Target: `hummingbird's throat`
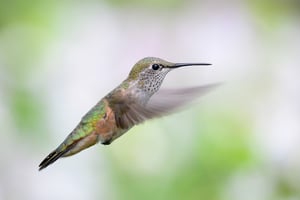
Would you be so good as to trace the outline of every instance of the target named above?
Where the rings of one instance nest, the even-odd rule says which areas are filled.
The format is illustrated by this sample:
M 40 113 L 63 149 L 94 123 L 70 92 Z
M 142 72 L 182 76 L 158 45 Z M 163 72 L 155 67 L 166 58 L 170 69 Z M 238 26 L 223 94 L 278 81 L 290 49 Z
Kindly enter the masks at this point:
M 144 79 L 142 76 L 141 79 L 139 81 L 139 85 L 143 91 L 144 92 L 150 94 L 148 95 L 152 95 L 158 91 L 167 73 L 159 73 L 161 74 L 157 74 L 149 76 L 145 75 Z

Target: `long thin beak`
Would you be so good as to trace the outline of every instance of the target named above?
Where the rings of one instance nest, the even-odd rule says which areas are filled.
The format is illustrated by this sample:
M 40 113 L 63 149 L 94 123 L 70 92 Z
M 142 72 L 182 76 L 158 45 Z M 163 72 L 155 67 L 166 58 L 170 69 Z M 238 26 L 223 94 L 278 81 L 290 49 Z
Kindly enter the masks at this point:
M 205 66 L 212 65 L 208 63 L 175 63 L 175 64 L 167 66 L 165 67 L 170 68 L 177 68 L 187 66 L 193 66 L 198 65 Z

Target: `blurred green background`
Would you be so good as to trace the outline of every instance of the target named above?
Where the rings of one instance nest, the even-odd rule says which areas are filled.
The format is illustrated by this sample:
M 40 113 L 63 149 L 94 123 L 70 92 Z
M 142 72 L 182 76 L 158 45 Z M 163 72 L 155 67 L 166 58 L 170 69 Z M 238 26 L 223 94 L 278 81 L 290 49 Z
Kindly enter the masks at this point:
M 67 1 L 37 0 L 0 0 L 0 105 L 1 133 L 0 148 L 0 200 L 15 199 L 29 200 L 40 199 L 71 199 L 76 200 L 85 199 L 130 200 L 134 199 L 243 200 L 291 200 L 300 199 L 300 66 L 300 11 L 299 0 L 210 1 L 206 0 L 107 0 Z M 68 159 L 62 159 L 42 172 L 38 172 L 38 165 L 43 158 L 60 143 L 77 124 L 82 116 L 101 98 L 124 79 L 135 62 L 146 56 L 157 56 L 173 62 L 212 62 L 214 67 L 181 69 L 170 73 L 162 87 L 180 87 L 204 84 L 210 82 L 225 82 L 222 86 L 207 95 L 194 105 L 183 111 L 167 117 L 150 121 L 134 128 L 109 146 L 98 145 Z

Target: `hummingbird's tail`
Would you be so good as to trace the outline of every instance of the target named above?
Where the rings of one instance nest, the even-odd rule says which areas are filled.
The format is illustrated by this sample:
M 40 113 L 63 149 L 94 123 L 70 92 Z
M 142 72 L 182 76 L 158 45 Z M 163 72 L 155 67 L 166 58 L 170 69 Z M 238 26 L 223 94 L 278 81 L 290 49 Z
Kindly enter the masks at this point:
M 41 170 L 45 168 L 56 161 L 57 160 L 62 157 L 65 157 L 73 155 L 97 143 L 98 139 L 98 135 L 93 132 L 89 134 L 85 135 L 80 135 L 81 131 L 80 127 L 76 129 L 66 138 L 62 144 L 61 144 L 52 152 L 41 162 L 39 166 L 39 170 Z
M 39 168 L 39 170 L 41 170 L 45 168 L 49 165 L 53 163 L 62 156 L 64 152 L 59 152 L 56 150 L 52 152 L 40 163 Z
M 74 145 L 76 145 L 76 143 L 74 143 L 66 147 L 63 142 L 63 144 L 62 144 L 56 149 L 47 156 L 39 165 L 39 171 L 45 168 L 56 161 L 57 160 L 61 157 L 63 157 L 69 150 L 73 148 Z M 66 148 L 63 148 L 64 147 Z

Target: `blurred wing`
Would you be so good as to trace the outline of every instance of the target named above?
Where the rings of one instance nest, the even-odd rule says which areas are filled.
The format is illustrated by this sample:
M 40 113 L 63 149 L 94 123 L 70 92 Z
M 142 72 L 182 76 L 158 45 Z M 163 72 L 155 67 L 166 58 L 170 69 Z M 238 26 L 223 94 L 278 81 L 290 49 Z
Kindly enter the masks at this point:
M 122 129 L 128 129 L 132 127 L 137 124 L 141 123 L 147 119 L 148 114 L 146 110 L 140 105 L 136 103 L 128 101 L 129 100 L 124 99 L 124 100 L 119 101 L 119 103 L 113 106 L 112 107 L 113 110 L 115 114 L 115 119 L 117 127 L 118 127 Z
M 169 89 L 161 90 L 152 96 L 146 106 L 144 106 L 126 98 L 119 98 L 118 101 L 115 101 L 112 107 L 115 113 L 116 124 L 119 128 L 126 129 L 130 128 L 135 125 L 142 123 L 146 120 L 163 116 L 171 113 L 194 100 L 196 98 L 201 96 L 212 89 L 220 84 L 211 84 L 197 87 L 177 89 Z
M 153 112 L 158 116 L 162 116 L 173 112 L 191 102 L 201 96 L 205 94 L 219 85 L 220 84 L 208 84 L 210 85 L 206 85 L 188 88 L 174 89 L 163 89 L 157 92 L 149 101 L 146 107 Z

